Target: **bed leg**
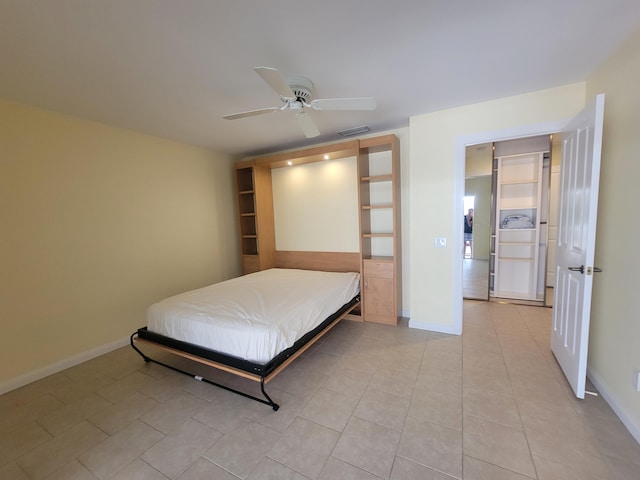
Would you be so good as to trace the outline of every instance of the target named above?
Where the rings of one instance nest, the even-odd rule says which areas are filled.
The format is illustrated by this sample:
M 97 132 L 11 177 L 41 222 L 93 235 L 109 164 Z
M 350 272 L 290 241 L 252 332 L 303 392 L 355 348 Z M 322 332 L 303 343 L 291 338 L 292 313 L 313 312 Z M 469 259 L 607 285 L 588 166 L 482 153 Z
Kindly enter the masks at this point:
M 131 335 L 130 339 L 130 343 L 132 348 L 142 357 L 146 364 L 152 361 L 152 359 L 146 355 L 139 349 L 137 347 L 134 342 L 134 338 L 137 334 L 137 332 L 135 332 Z
M 274 402 L 266 392 L 264 386 L 264 377 L 262 377 L 260 381 L 261 390 L 263 395 L 267 400 L 268 401 L 268 405 L 272 406 L 273 410 L 277 412 L 280 407 L 280 406 Z
M 130 338 L 131 347 L 144 359 L 145 363 L 154 363 L 190 377 L 198 381 L 204 382 L 242 396 L 267 405 L 271 406 L 274 411 L 276 411 L 281 407 L 272 400 L 270 396 L 266 392 L 264 386 L 264 377 L 261 377 L 260 382 L 261 389 L 264 399 L 258 398 L 243 392 L 207 379 L 199 375 L 191 373 L 154 359 L 144 354 L 134 343 L 134 337 L 138 334 L 135 331 Z

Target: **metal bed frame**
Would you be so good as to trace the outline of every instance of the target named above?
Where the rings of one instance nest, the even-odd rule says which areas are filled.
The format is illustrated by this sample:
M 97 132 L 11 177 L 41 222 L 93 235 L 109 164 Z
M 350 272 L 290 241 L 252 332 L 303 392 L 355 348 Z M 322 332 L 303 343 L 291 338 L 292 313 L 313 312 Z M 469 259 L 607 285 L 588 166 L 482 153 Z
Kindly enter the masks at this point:
M 283 351 L 267 363 L 263 364 L 248 361 L 232 356 L 158 334 L 150 331 L 145 327 L 140 328 L 130 336 L 131 347 L 144 359 L 145 363 L 151 362 L 165 367 L 193 378 L 270 406 L 277 412 L 279 405 L 272 400 L 265 390 L 265 385 L 360 304 L 360 295 L 358 295 L 315 328 L 296 341 L 293 346 Z M 147 355 L 139 349 L 135 342 L 150 344 L 174 354 L 220 370 L 234 374 L 260 383 L 261 392 L 264 398 L 260 398 L 213 381 L 152 358 Z

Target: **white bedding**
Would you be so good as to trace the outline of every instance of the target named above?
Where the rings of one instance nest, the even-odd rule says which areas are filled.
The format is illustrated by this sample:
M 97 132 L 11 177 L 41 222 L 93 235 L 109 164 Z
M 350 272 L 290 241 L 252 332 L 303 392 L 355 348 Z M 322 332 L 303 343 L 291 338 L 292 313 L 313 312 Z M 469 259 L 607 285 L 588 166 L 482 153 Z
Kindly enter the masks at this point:
M 167 298 L 150 306 L 147 312 L 147 327 L 149 331 L 262 364 L 270 360 L 347 303 L 359 292 L 359 274 L 352 272 L 344 273 L 286 269 L 271 269 L 247 275 Z

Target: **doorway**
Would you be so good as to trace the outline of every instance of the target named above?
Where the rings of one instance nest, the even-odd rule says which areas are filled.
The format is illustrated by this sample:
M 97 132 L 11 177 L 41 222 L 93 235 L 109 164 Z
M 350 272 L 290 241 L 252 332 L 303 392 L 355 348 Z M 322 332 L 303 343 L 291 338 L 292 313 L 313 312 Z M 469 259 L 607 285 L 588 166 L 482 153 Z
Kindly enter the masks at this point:
M 577 163 L 572 172 L 561 174 L 562 182 L 560 200 L 561 220 L 558 225 L 565 225 L 565 219 L 571 219 L 559 234 L 556 268 L 557 273 L 570 278 L 576 271 L 581 274 L 580 281 L 584 280 L 585 288 L 574 288 L 581 295 L 565 295 L 567 284 L 578 285 L 578 281 L 562 279 L 557 275 L 553 309 L 554 313 L 552 340 L 552 349 L 578 398 L 584 398 L 584 381 L 586 377 L 586 366 L 592 275 L 588 274 L 594 270 L 593 261 L 597 199 L 604 103 L 604 94 L 599 94 L 593 103 L 573 118 L 569 124 L 556 122 L 525 126 L 502 131 L 498 135 L 494 131 L 461 136 L 456 138 L 455 200 L 458 205 L 462 204 L 464 188 L 465 147 L 489 141 L 499 135 L 504 139 L 517 139 L 535 135 L 552 135 L 556 132 L 566 132 L 571 143 L 571 149 L 562 148 L 562 154 L 570 157 L 578 152 L 585 157 L 585 162 Z M 459 299 L 454 326 L 462 333 L 462 252 L 453 251 L 454 260 L 459 262 L 460 268 L 454 271 L 454 293 Z M 566 254 L 560 249 L 567 246 L 580 254 L 580 258 L 565 259 L 563 264 L 560 260 Z M 569 210 L 578 204 L 584 207 L 581 216 L 574 215 Z M 562 355 L 572 349 L 573 362 L 563 362 Z M 454 226 L 457 240 L 462 241 L 462 230 L 455 221 Z M 590 184 L 585 187 L 575 180 L 589 178 Z M 575 238 L 586 239 L 586 247 L 578 246 Z M 574 187 L 584 194 L 578 198 L 570 189 Z M 566 342 L 565 332 L 570 332 L 574 339 Z M 573 164 L 563 162 L 562 169 L 571 168 Z M 580 139 L 582 148 L 576 148 L 576 138 Z M 576 313 L 576 308 L 567 308 L 570 304 L 583 310 Z M 566 348 L 555 348 L 562 343 Z M 579 168 L 583 168 L 580 173 L 576 173 Z M 589 173 L 594 168 L 594 175 Z M 564 179 L 569 179 L 567 186 Z
M 462 260 L 462 282 L 464 299 L 505 301 L 551 307 L 553 296 L 553 279 L 547 266 L 549 257 L 553 263 L 553 251 L 548 255 L 549 243 L 555 241 L 553 229 L 546 222 L 555 216 L 551 210 L 558 204 L 550 198 L 549 182 L 551 167 L 550 156 L 552 150 L 550 134 L 546 134 L 465 146 L 465 176 L 463 206 L 465 215 L 469 208 L 474 208 L 473 249 L 464 240 Z M 536 181 L 540 188 L 537 194 L 538 207 L 534 216 L 537 221 L 533 233 L 525 232 L 536 238 L 524 247 L 531 259 L 522 258 L 512 252 L 523 248 L 514 243 L 501 244 L 505 253 L 497 257 L 497 234 L 503 231 L 496 220 L 497 169 L 495 157 L 507 155 L 516 156 L 535 151 L 540 153 L 540 178 Z M 496 290 L 497 275 L 503 270 L 505 275 L 518 266 L 532 262 L 528 269 L 531 285 L 525 289 L 532 292 L 526 295 L 520 293 L 512 295 Z M 516 280 L 507 278 L 506 282 L 510 285 Z M 503 268 L 498 272 L 497 258 Z M 558 169 L 560 154 L 556 158 Z M 509 230 L 508 234 L 513 235 L 515 230 Z M 514 201 L 523 202 L 519 196 Z M 518 276 L 518 282 L 525 281 Z M 544 151 L 544 168 L 542 159 Z M 509 271 L 506 266 L 513 267 Z

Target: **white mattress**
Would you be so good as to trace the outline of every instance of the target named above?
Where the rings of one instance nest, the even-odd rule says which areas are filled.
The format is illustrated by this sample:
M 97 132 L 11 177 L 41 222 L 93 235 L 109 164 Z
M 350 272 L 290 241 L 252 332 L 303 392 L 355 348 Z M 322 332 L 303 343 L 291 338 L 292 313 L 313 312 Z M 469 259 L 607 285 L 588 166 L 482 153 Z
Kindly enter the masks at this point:
M 359 291 L 359 274 L 352 272 L 344 273 L 286 269 L 271 269 L 247 275 L 167 298 L 150 306 L 147 312 L 147 329 L 153 332 L 247 360 L 263 364 L 269 361 L 352 299 Z

